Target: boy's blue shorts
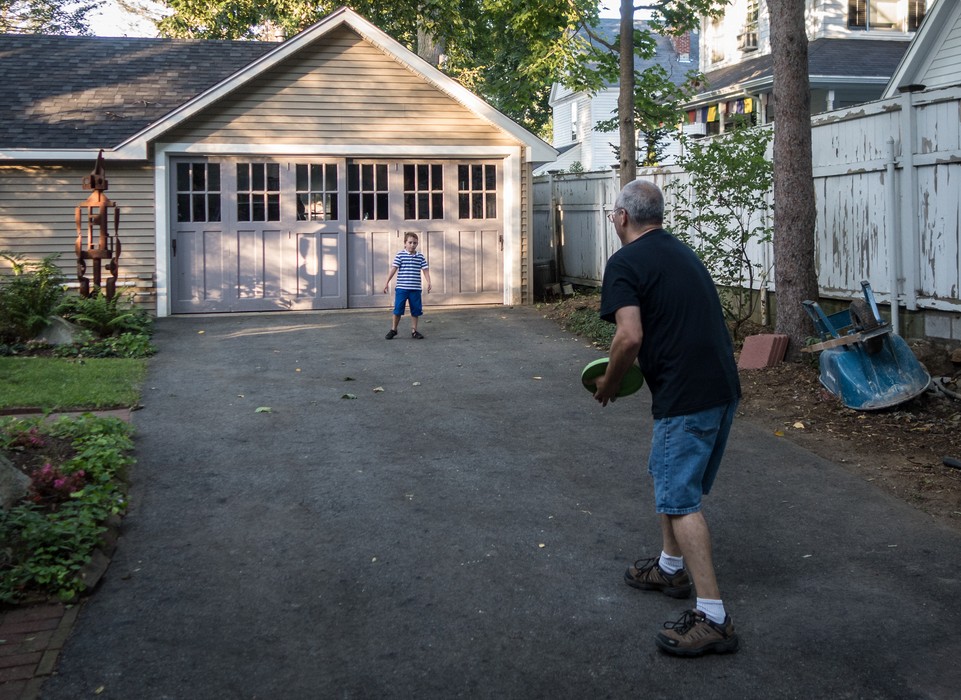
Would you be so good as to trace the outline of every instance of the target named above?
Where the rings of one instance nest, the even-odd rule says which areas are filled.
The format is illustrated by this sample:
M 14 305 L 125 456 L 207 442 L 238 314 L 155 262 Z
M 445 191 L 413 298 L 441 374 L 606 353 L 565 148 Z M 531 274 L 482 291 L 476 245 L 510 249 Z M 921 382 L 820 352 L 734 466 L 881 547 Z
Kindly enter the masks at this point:
M 418 317 L 423 314 L 422 305 L 422 290 L 405 289 L 395 288 L 395 299 L 393 315 L 400 316 L 404 315 L 405 306 L 409 301 L 410 312 L 411 316 Z
M 648 469 L 653 478 L 657 514 L 682 515 L 699 511 L 701 507 L 701 497 L 709 493 L 714 482 L 724 452 L 738 402 L 735 401 L 692 414 L 655 420 Z

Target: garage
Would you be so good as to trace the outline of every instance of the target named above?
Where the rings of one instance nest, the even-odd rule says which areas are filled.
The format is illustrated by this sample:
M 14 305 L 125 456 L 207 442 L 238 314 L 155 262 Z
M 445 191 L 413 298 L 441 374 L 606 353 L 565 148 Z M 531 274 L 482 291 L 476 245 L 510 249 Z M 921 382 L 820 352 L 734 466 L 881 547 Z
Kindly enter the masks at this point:
M 555 150 L 355 13 L 343 7 L 296 36 L 278 43 L 62 36 L 0 36 L 0 75 L 17 75 L 18 91 L 0 112 L 8 126 L 0 136 L 0 247 L 32 259 L 58 252 L 65 275 L 74 277 L 75 205 L 86 197 L 79 185 L 103 152 L 110 197 L 120 212 L 119 238 L 122 246 L 117 285 L 157 315 L 389 307 L 392 297 L 382 292 L 389 265 L 408 231 L 417 233 L 431 269 L 433 291 L 424 297 L 426 305 L 515 304 L 531 303 L 532 169 L 557 157 Z M 97 81 L 89 81 L 88 56 L 98 56 Z

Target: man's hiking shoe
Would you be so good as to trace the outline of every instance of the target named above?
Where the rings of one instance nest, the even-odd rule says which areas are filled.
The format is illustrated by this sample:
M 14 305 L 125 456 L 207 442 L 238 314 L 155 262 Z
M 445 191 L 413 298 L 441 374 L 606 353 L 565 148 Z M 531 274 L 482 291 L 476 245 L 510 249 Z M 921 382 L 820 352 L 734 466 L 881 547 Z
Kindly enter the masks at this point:
M 389 340 L 392 339 L 397 336 L 397 331 L 392 329 L 387 333 L 385 337 Z
M 412 339 L 424 339 L 424 337 L 421 333 L 417 331 L 413 331 L 411 335 Z
M 660 591 L 670 597 L 681 599 L 689 597 L 692 591 L 691 579 L 684 568 L 671 575 L 664 572 L 659 565 L 659 556 L 648 559 L 637 560 L 634 565 L 628 568 L 624 575 L 625 582 L 630 586 L 639 589 Z
M 740 643 L 729 614 L 722 625 L 709 620 L 700 610 L 687 610 L 678 621 L 664 623 L 664 630 L 658 633 L 655 640 L 658 647 L 669 654 L 690 657 L 698 656 L 708 653 L 732 653 L 737 651 Z

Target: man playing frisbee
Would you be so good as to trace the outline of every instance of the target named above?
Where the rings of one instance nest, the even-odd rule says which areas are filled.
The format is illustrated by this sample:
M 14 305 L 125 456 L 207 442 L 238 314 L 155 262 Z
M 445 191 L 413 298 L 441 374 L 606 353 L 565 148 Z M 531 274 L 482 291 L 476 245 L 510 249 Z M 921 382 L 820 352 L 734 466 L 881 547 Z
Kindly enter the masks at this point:
M 636 358 L 652 394 L 654 424 L 648 468 L 653 478 L 656 507 L 661 526 L 662 548 L 660 556 L 638 561 L 624 573 L 627 584 L 638 589 L 659 591 L 671 597 L 688 598 L 693 584 L 697 594 L 696 606 L 675 622 L 666 623 L 654 641 L 666 652 L 684 656 L 737 651 L 738 641 L 731 618 L 725 611 L 714 571 L 709 528 L 701 510 L 701 497 L 709 493 L 719 467 L 741 391 L 731 342 L 713 279 L 694 252 L 662 228 L 664 206 L 662 192 L 651 182 L 634 181 L 622 188 L 610 217 L 623 246 L 608 260 L 602 286 L 601 317 L 617 324 L 606 373 L 597 379 L 594 398 L 604 406 L 616 396 L 622 379 Z

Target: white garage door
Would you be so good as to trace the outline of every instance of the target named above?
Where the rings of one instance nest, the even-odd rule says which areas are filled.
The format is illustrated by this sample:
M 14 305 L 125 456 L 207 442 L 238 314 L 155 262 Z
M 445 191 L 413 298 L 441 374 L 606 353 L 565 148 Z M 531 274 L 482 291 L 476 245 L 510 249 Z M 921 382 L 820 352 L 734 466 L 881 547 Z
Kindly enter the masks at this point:
M 390 306 L 391 298 L 382 291 L 392 256 L 402 248 L 404 233 L 416 232 L 431 269 L 433 292 L 424 298 L 427 304 L 499 303 L 503 298 L 502 172 L 498 162 L 472 161 L 211 158 L 175 160 L 171 168 L 171 289 L 173 313 L 247 311 Z

